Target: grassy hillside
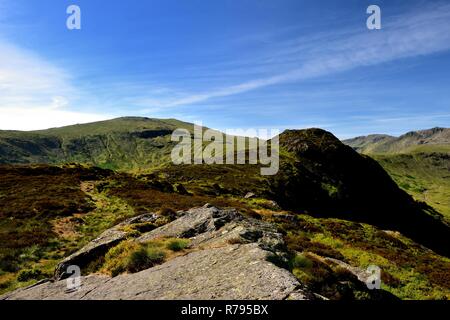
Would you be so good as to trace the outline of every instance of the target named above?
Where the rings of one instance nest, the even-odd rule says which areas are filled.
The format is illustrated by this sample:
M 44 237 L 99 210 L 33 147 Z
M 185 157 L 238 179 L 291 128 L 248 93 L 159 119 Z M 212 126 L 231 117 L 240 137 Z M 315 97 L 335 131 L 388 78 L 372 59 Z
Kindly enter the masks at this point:
M 171 184 L 158 177 L 149 175 L 137 176 L 78 165 L 65 165 L 60 167 L 39 165 L 35 166 L 20 166 L 2 165 L 0 172 L 0 293 L 32 283 L 39 279 L 51 277 L 57 263 L 96 237 L 102 232 L 127 218 L 149 212 L 158 212 L 166 210 L 184 210 L 209 203 L 222 207 L 234 207 L 247 214 L 255 214 L 249 205 L 229 197 L 221 197 L 206 193 L 188 193 L 178 184 Z
M 350 139 L 344 141 L 344 143 L 350 146 L 359 152 L 364 153 L 371 153 L 379 151 L 387 152 L 388 147 L 385 146 L 397 139 L 393 136 L 378 134 L 373 135 L 363 136 Z
M 297 215 L 295 220 L 285 219 L 281 216 L 272 216 L 268 213 L 270 221 L 275 221 L 279 226 L 280 230 L 285 233 L 285 240 L 288 247 L 293 253 L 294 258 L 291 268 L 300 281 L 308 285 L 321 294 L 332 299 L 338 299 L 345 296 L 349 288 L 346 288 L 345 272 L 341 269 L 331 269 L 328 258 L 338 259 L 351 265 L 364 269 L 373 264 L 379 266 L 382 270 L 382 288 L 403 299 L 450 299 L 450 259 L 438 255 L 411 240 L 397 232 L 384 231 L 371 225 L 352 222 L 334 218 L 314 218 L 308 215 Z M 336 277 L 341 279 L 336 282 Z
M 148 212 L 166 212 L 200 206 L 207 202 L 222 207 L 235 207 L 245 214 L 274 223 L 284 236 L 286 244 L 292 255 L 292 263 L 287 267 L 299 280 L 330 299 L 345 299 L 352 294 L 348 272 L 334 265 L 325 259 L 334 258 L 364 269 L 370 264 L 376 264 L 382 267 L 383 288 L 402 299 L 450 299 L 450 260 L 435 253 L 397 232 L 383 231 L 375 226 L 334 218 L 317 217 L 277 208 L 265 192 L 264 183 L 255 175 L 257 168 L 249 170 L 245 167 L 191 166 L 184 177 L 185 185 L 179 184 L 177 166 L 168 171 L 163 170 L 153 174 L 134 175 L 75 165 L 59 167 L 39 166 L 0 166 L 0 204 L 3 209 L 0 215 L 0 293 L 31 284 L 43 278 L 51 277 L 55 266 L 62 258 L 72 253 L 107 229 L 129 217 Z M 241 195 L 252 190 L 258 196 L 246 199 Z M 364 296 L 357 296 L 358 300 L 369 298 Z M 245 174 L 245 179 L 231 178 L 241 176 Z
M 0 131 L 0 163 L 9 164 L 46 163 L 57 164 L 72 162 L 95 165 L 104 168 L 128 170 L 139 168 L 147 168 L 156 166 L 168 160 L 173 146 L 170 136 L 175 129 L 180 128 L 192 130 L 192 124 L 185 123 L 180 121 L 171 119 L 167 120 L 127 117 L 106 121 L 31 132 L 5 131 Z
M 444 215 L 445 219 L 450 223 L 450 153 L 430 152 L 432 150 L 437 151 L 437 149 L 428 147 L 427 152 L 423 152 L 425 148 L 419 148 L 420 152 L 413 152 L 409 154 L 391 155 L 372 155 L 376 159 L 391 176 L 401 188 L 413 196 L 416 200 L 425 202 Z
M 170 130 L 172 131 L 178 128 L 185 128 L 192 131 L 192 124 L 173 119 L 160 119 L 140 117 L 123 117 L 116 119 L 76 125 L 68 126 L 57 128 L 53 128 L 45 130 L 34 131 L 33 133 L 45 135 L 53 135 L 71 139 L 82 137 L 115 133 L 125 133 L 140 132 L 164 130 Z
M 181 127 L 192 129 L 191 125 L 172 120 L 160 120 L 137 118 L 122 118 L 105 122 L 34 132 L 0 132 L 0 162 L 15 164 L 0 165 L 0 293 L 51 276 L 55 264 L 109 228 L 129 217 L 150 212 L 165 213 L 211 203 L 220 207 L 235 207 L 247 215 L 275 223 L 285 235 L 285 240 L 292 253 L 292 265 L 285 266 L 301 280 L 329 298 L 340 299 L 346 296 L 340 284 L 346 276 L 329 267 L 326 258 L 336 258 L 364 269 L 370 262 L 384 267 L 385 289 L 402 298 L 449 298 L 449 229 L 438 213 L 426 204 L 417 202 L 397 185 L 376 161 L 355 151 L 324 130 L 316 129 L 287 131 L 280 135 L 280 172 L 274 176 L 260 176 L 260 165 L 172 165 L 168 158 L 173 145 L 169 142 L 171 130 Z M 439 167 L 434 176 L 444 175 L 448 158 L 430 157 L 425 160 L 416 158 L 414 181 L 426 180 L 427 166 Z M 387 169 L 413 171 L 403 163 L 411 164 L 413 158 L 395 160 L 379 158 L 379 162 Z M 284 221 L 279 214 L 296 216 Z M 36 162 L 42 162 L 48 165 L 31 165 Z M 441 185 L 442 180 L 436 180 L 436 186 Z M 67 161 L 79 164 L 60 164 Z

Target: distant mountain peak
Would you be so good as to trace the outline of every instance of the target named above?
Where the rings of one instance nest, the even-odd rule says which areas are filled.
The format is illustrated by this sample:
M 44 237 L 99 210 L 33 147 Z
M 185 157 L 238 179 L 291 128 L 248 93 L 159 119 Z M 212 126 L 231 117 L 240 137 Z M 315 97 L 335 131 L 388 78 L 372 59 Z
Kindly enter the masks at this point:
M 433 150 L 434 146 L 450 146 L 450 128 L 436 127 L 430 129 L 411 131 L 398 137 L 388 136 L 390 135 L 375 134 L 348 139 L 343 141 L 346 144 L 352 147 L 357 151 L 363 153 L 401 153 L 413 151 L 415 149 L 420 146 L 427 145 L 430 150 Z

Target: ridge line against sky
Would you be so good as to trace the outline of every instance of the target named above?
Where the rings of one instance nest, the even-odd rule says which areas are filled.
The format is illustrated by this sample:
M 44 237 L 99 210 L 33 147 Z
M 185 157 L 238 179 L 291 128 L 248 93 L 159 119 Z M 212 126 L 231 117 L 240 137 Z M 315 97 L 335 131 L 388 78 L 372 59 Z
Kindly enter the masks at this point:
M 30 29 L 37 26 L 31 22 L 23 23 L 24 17 L 36 8 L 25 1 L 0 0 L 0 129 L 16 129 L 29 130 L 109 119 L 119 116 L 134 115 L 173 118 L 189 121 L 202 121 L 205 125 L 222 130 L 229 128 L 280 128 L 324 127 L 342 138 L 373 133 L 399 134 L 403 132 L 437 126 L 450 126 L 449 85 L 450 5 L 440 1 L 429 3 L 416 1 L 407 6 L 381 5 L 383 16 L 383 30 L 371 32 L 365 28 L 365 6 L 342 8 L 327 18 L 295 23 L 275 21 L 277 28 L 259 27 L 259 21 L 244 27 L 254 30 L 239 37 L 234 34 L 219 36 L 220 41 L 180 46 L 179 51 L 169 50 L 171 45 L 161 41 L 161 50 L 156 54 L 140 43 L 145 33 L 132 35 L 136 43 L 124 44 L 134 50 L 106 54 L 94 45 L 91 52 L 84 47 L 98 40 L 112 50 L 118 46 L 96 37 L 87 20 L 77 36 L 65 30 L 49 32 L 49 40 L 40 45 L 42 34 L 29 34 Z M 75 52 L 85 52 L 80 55 L 71 55 L 57 41 L 73 45 Z M 206 31 L 186 32 L 195 40 Z M 81 1 L 83 16 L 93 8 Z M 311 4 L 310 11 L 324 14 L 324 10 Z M 128 72 L 126 62 L 138 61 L 139 66 L 131 65 Z M 52 10 L 49 2 L 44 0 L 45 10 Z M 36 28 L 50 28 L 40 22 Z M 166 18 L 181 17 L 176 12 Z M 167 38 L 173 40 L 173 34 L 168 31 Z M 292 2 L 284 0 L 288 10 Z M 115 65 L 124 64 L 119 71 Z M 119 1 L 113 1 L 119 10 Z M 134 29 L 135 25 L 121 27 Z M 268 8 L 257 9 L 263 13 Z

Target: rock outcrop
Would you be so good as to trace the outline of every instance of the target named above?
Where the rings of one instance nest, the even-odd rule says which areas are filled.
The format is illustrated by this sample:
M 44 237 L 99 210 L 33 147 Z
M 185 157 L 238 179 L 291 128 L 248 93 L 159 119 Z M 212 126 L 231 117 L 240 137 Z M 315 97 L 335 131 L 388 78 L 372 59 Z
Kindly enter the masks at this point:
M 123 230 L 125 226 L 146 222 L 152 222 L 156 220 L 158 216 L 153 213 L 149 213 L 128 219 L 112 228 L 107 230 L 80 250 L 69 256 L 59 263 L 55 270 L 55 279 L 60 280 L 66 278 L 71 275 L 66 273 L 67 267 L 71 265 L 78 265 L 81 269 L 100 256 L 104 255 L 112 247 L 125 240 L 128 234 L 127 232 Z
M 367 156 L 361 156 L 349 146 L 345 145 L 330 133 L 320 129 L 310 129 L 306 130 L 287 130 L 280 135 L 280 147 L 294 156 L 294 161 L 281 157 L 279 173 L 269 178 L 273 197 L 283 209 L 288 209 L 295 212 L 305 212 L 315 216 L 337 218 L 357 222 L 367 223 L 382 229 L 395 230 L 441 255 L 450 257 L 450 227 L 439 216 L 430 214 L 434 210 L 426 205 L 418 203 L 408 194 L 399 188 L 384 169 L 373 159 Z
M 17 290 L 2 297 L 0 299 L 31 299 L 35 300 L 48 299 L 78 300 L 105 299 L 258 299 L 314 299 L 315 295 L 305 287 L 288 271 L 271 262 L 283 260 L 285 253 L 282 237 L 272 225 L 262 221 L 244 217 L 234 209 L 222 210 L 206 204 L 204 207 L 178 213 L 180 217 L 174 221 L 144 234 L 134 240 L 141 242 L 163 237 L 176 237 L 189 238 L 192 246 L 187 254 L 179 256 L 160 265 L 132 274 L 123 274 L 113 278 L 105 275 L 95 274 L 81 277 L 81 287 L 77 290 L 67 290 L 67 280 L 54 279 L 26 288 Z M 102 237 L 59 265 L 58 275 L 67 263 L 72 263 L 82 256 L 86 259 L 93 248 L 112 245 L 124 236 L 117 227 L 104 233 Z

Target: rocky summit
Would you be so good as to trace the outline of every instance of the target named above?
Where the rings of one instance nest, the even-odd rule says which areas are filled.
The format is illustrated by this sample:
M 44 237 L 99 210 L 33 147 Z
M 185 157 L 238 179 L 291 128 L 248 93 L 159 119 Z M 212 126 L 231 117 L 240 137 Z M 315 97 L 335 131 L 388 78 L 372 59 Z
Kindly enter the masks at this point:
M 302 299 L 315 299 L 319 297 L 299 282 L 293 274 L 272 262 L 287 259 L 281 234 L 269 223 L 243 216 L 235 209 L 222 210 L 207 204 L 203 207 L 192 209 L 186 212 L 177 212 L 178 218 L 163 226 L 143 234 L 132 241 L 141 242 L 168 237 L 175 238 L 186 238 L 190 240 L 189 250 L 185 253 L 156 266 L 134 273 L 127 273 L 112 277 L 101 274 L 89 274 L 81 277 L 81 286 L 74 290 L 68 290 L 63 270 L 66 266 L 81 263 L 85 266 L 106 252 L 106 248 L 123 241 L 127 238 L 126 232 L 117 231 L 123 226 L 136 224 L 146 219 L 154 219 L 153 214 L 131 219 L 107 231 L 76 253 L 65 259 L 56 269 L 55 278 L 42 281 L 35 285 L 14 291 L 0 298 L 3 299 L 62 299 L 66 300 L 117 299 Z

